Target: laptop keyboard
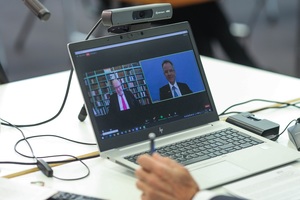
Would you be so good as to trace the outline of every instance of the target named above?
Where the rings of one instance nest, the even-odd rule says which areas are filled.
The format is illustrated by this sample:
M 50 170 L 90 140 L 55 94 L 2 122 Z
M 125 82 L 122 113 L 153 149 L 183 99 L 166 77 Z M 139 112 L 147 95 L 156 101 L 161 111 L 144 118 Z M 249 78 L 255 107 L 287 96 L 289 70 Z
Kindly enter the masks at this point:
M 46 200 L 103 200 L 103 199 L 91 197 L 90 196 L 80 195 L 79 194 L 64 192 L 60 191 L 51 197 Z
M 187 165 L 212 158 L 218 156 L 222 155 L 236 151 L 253 146 L 264 142 L 248 135 L 231 128 L 227 128 L 222 130 L 210 133 L 204 135 L 189 139 L 179 142 L 165 146 L 160 147 L 155 150 L 160 154 L 165 157 L 169 157 L 175 160 L 183 165 Z M 149 154 L 151 151 L 146 151 L 130 156 L 124 158 L 135 163 L 138 156 L 144 154 Z

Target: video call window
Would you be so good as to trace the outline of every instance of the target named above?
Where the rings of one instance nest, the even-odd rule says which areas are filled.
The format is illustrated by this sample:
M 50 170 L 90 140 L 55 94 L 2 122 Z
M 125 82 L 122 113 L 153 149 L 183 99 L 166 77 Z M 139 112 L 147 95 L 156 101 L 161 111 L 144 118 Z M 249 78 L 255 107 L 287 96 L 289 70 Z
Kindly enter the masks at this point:
M 86 86 L 88 89 L 88 94 L 93 105 L 93 111 L 95 116 L 102 116 L 107 115 L 110 111 L 124 111 L 131 108 L 145 105 L 154 104 L 174 98 L 178 98 L 195 93 L 201 92 L 205 90 L 202 80 L 198 71 L 198 67 L 192 51 L 187 51 L 178 53 L 144 60 L 141 61 L 103 69 L 86 73 L 85 80 Z M 127 102 L 124 109 L 120 99 L 118 101 L 116 97 L 118 92 L 122 92 Z M 177 92 L 170 89 L 170 83 L 173 80 L 176 81 Z
M 150 104 L 150 99 L 148 95 L 148 90 L 147 85 L 145 81 L 144 74 L 142 68 L 138 62 L 133 63 L 112 67 L 86 73 L 85 78 L 85 83 L 88 90 L 88 94 L 91 101 L 93 105 L 93 111 L 95 116 L 102 116 L 108 114 L 109 112 L 110 99 L 113 94 L 117 93 L 117 91 L 123 90 L 126 94 L 130 92 L 133 96 L 135 100 L 137 100 L 139 105 L 145 105 Z M 113 80 L 118 80 L 120 87 L 115 88 L 113 84 Z M 128 98 L 127 105 L 131 103 Z M 126 97 L 129 98 L 129 96 Z
M 176 87 L 175 93 L 178 93 L 177 96 L 179 97 L 195 93 L 204 91 L 205 89 L 201 76 L 200 77 L 198 66 L 195 59 L 192 51 L 187 51 L 178 53 L 140 61 L 145 77 L 149 90 L 151 101 L 152 103 L 156 103 L 176 97 L 176 94 L 174 96 L 174 92 L 171 88 L 172 84 L 169 83 L 176 80 Z

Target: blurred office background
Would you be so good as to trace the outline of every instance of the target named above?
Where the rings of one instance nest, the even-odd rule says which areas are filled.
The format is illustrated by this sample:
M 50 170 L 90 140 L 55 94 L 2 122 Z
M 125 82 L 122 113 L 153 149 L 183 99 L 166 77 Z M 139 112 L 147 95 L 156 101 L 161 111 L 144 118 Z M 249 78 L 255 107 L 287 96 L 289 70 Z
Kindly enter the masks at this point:
M 96 22 L 101 14 L 99 0 L 47 0 L 41 1 L 51 12 L 51 16 L 49 20 L 45 22 L 38 20 L 29 10 L 24 4 L 22 0 L 13 0 L 9 1 L 1 0 L 0 13 L 0 60 L 8 77 L 9 81 L 16 81 L 33 77 L 57 72 L 67 70 L 71 68 L 67 51 L 67 43 L 84 39 L 86 35 Z M 300 51 L 300 1 L 296 0 L 249 0 L 245 1 L 235 0 L 220 0 L 221 5 L 231 24 L 232 31 L 241 43 L 248 51 L 262 69 L 273 71 L 279 73 L 297 77 L 300 77 L 300 61 L 299 57 Z M 217 43 L 215 49 L 217 53 L 216 58 L 228 60 Z M 100 33 L 99 28 L 96 33 Z

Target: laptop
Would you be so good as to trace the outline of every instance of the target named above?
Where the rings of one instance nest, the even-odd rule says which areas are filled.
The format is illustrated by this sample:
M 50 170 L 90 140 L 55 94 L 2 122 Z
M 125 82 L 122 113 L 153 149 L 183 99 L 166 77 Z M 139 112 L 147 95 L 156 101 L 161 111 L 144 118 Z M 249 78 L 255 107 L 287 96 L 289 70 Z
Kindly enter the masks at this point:
M 213 134 L 225 136 L 231 134 L 229 140 L 235 140 L 241 136 L 232 132 L 243 133 L 243 137 L 254 140 L 247 144 L 245 148 L 237 149 L 221 149 L 228 153 L 221 153 L 209 158 L 199 159 L 201 154 L 207 150 L 192 155 L 197 162 L 186 162 L 185 165 L 190 171 L 202 189 L 208 189 L 280 166 L 298 160 L 300 155 L 297 151 L 290 149 L 240 128 L 219 119 L 216 108 L 194 40 L 192 32 L 187 21 L 173 24 L 153 27 L 121 34 L 110 35 L 95 39 L 68 44 L 69 55 L 77 76 L 84 99 L 86 107 L 98 145 L 101 157 L 112 161 L 133 170 L 139 167 L 134 161 L 130 160 L 131 156 L 149 152 L 149 133 L 156 133 L 155 144 L 159 153 L 161 149 L 173 151 L 184 149 L 188 152 L 197 148 L 190 143 L 182 147 L 163 148 L 171 143 L 179 144 L 183 141 L 187 142 L 196 137 L 203 142 L 201 148 L 207 146 L 214 146 L 220 143 L 217 139 L 209 141 Z M 168 87 L 167 74 L 172 72 L 176 74 L 176 81 L 178 88 L 182 84 L 189 88 L 189 92 L 181 91 L 181 95 L 173 98 L 174 93 L 169 89 L 169 95 L 163 95 L 163 87 Z M 129 109 L 123 110 L 120 102 L 116 105 L 116 88 L 122 88 L 124 94 L 131 93 L 135 100 L 128 100 Z M 166 62 L 172 63 L 173 68 L 166 71 L 161 65 Z M 138 100 L 138 106 L 134 106 L 131 102 Z M 119 84 L 114 88 L 114 80 Z M 232 143 L 230 147 L 237 147 Z

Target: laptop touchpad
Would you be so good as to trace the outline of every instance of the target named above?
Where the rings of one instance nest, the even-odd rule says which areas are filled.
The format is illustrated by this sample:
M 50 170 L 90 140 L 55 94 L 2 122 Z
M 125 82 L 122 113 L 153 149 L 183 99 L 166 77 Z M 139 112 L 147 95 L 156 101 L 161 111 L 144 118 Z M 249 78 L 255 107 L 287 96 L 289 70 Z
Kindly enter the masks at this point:
M 191 172 L 193 176 L 200 185 L 200 187 L 206 185 L 214 185 L 215 183 L 222 182 L 228 180 L 229 180 L 235 177 L 239 177 L 239 175 L 243 174 L 248 171 L 247 170 L 227 161 L 222 161 L 208 166 L 202 167 L 192 169 Z

